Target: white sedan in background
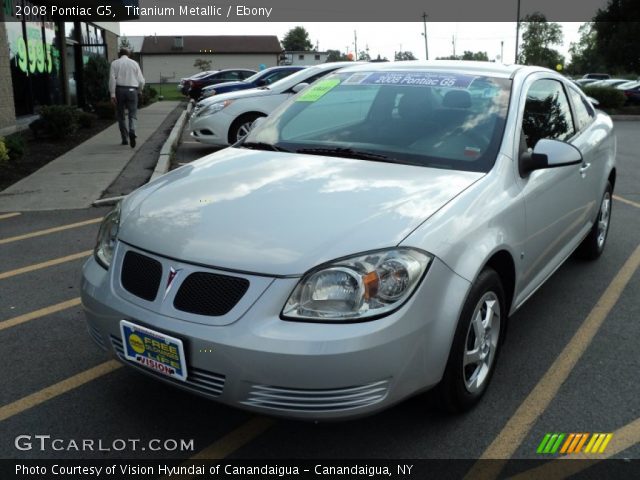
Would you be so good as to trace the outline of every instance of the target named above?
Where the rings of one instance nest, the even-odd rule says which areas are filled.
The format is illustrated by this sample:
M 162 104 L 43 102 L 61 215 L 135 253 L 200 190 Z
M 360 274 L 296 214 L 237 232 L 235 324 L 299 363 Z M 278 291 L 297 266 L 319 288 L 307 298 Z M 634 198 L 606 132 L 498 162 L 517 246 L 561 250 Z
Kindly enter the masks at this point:
M 318 79 L 338 69 L 354 65 L 354 62 L 332 62 L 318 65 L 304 69 L 268 86 L 253 89 L 222 94 L 207 98 L 199 102 L 196 106 L 190 120 L 190 128 L 191 136 L 198 141 L 204 143 L 223 146 L 231 145 L 244 138 L 249 132 L 254 121 L 258 118 L 269 115 L 272 111 L 290 97 Z

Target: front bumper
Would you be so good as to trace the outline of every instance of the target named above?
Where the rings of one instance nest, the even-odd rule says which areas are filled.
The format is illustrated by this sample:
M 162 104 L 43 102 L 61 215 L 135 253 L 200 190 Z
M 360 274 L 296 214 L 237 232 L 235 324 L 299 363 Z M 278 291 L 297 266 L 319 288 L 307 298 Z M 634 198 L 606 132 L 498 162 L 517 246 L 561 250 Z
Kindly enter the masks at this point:
M 198 111 L 194 111 L 189 122 L 190 136 L 201 143 L 223 146 L 228 146 L 228 134 L 229 128 L 233 119 L 226 115 L 224 111 L 217 112 L 211 115 L 200 116 Z
M 404 306 L 392 314 L 377 320 L 350 324 L 319 324 L 284 321 L 279 316 L 281 309 L 297 282 L 297 278 L 270 279 L 268 285 L 249 308 L 228 323 L 215 325 L 206 319 L 201 322 L 180 318 L 154 306 L 149 307 L 120 294 L 119 279 L 110 278 L 119 270 L 113 265 L 107 272 L 91 257 L 83 267 L 82 300 L 90 333 L 96 343 L 128 365 L 171 384 L 229 405 L 266 414 L 311 420 L 339 419 L 364 415 L 386 408 L 413 394 L 434 386 L 442 377 L 460 310 L 470 284 L 435 258 L 418 290 Z M 119 324 L 122 318 L 181 339 L 184 344 L 188 375 L 186 382 L 174 380 L 133 364 L 123 358 Z M 164 264 L 172 261 L 154 255 Z M 202 271 L 216 271 L 197 266 Z

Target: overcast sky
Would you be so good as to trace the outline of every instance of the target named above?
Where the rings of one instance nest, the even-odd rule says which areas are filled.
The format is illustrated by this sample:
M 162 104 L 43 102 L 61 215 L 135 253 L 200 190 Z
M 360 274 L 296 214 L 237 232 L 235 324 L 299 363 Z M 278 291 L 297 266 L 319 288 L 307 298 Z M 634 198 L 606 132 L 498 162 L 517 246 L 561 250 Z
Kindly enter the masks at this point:
M 420 59 L 425 59 L 425 48 L 422 22 L 392 23 L 313 23 L 309 22 L 291 23 L 267 22 L 262 23 L 188 22 L 180 23 L 158 22 L 122 22 L 120 26 L 122 35 L 132 36 L 143 35 L 270 35 L 277 35 L 281 41 L 287 31 L 300 24 L 306 28 L 314 45 L 317 43 L 321 51 L 329 49 L 354 52 L 354 29 L 357 33 L 358 50 L 363 50 L 368 46 L 371 57 L 375 58 L 378 54 L 392 60 L 395 51 L 402 49 L 411 51 Z M 453 41 L 455 37 L 455 50 L 457 55 L 466 50 L 487 52 L 490 60 L 496 60 L 501 55 L 501 41 L 504 41 L 504 57 L 507 64 L 514 61 L 516 22 L 494 22 L 480 23 L 458 22 L 427 22 L 429 58 L 451 55 L 453 51 Z M 560 22 L 564 35 L 564 44 L 557 49 L 568 58 L 568 50 L 570 43 L 578 40 L 578 29 L 581 23 Z

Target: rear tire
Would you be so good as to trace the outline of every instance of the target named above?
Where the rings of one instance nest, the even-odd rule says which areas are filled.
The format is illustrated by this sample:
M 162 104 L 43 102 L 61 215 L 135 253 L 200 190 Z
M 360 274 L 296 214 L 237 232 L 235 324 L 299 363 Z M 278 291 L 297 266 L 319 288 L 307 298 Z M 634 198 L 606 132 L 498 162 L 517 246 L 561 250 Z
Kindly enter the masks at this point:
M 229 130 L 228 139 L 229 144 L 232 145 L 243 139 L 249 132 L 253 123 L 256 119 L 265 116 L 258 113 L 249 113 L 241 116 L 236 119 L 232 124 Z
M 604 250 L 608 234 L 610 224 L 612 208 L 612 186 L 610 182 L 607 182 L 606 188 L 601 200 L 598 215 L 592 229 L 582 242 L 576 251 L 577 257 L 588 260 L 594 260 L 600 257 Z
M 492 378 L 506 324 L 507 315 L 504 290 L 499 276 L 492 268 L 486 268 L 480 274 L 472 286 L 466 300 L 457 326 L 444 375 L 438 387 L 440 402 L 445 409 L 451 412 L 463 412 L 472 408 L 483 396 Z

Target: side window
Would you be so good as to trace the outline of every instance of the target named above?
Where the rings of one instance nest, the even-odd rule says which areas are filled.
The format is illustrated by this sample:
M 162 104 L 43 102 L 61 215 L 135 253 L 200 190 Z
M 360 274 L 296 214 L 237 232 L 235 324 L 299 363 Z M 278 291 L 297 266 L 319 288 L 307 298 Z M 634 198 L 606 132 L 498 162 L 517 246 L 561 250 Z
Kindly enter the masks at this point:
M 539 139 L 554 139 L 563 141 L 572 137 L 575 132 L 569 103 L 560 81 L 544 79 L 534 82 L 527 93 L 522 126 L 527 148 L 533 148 Z
M 595 116 L 595 113 L 593 108 L 585 98 L 573 88 L 568 89 L 576 114 L 576 121 L 578 130 L 580 131 L 587 127 L 592 121 Z
M 306 83 L 311 84 L 317 80 L 325 76 L 329 75 L 332 71 L 325 71 L 316 74 L 304 81 Z
M 231 72 L 226 72 L 223 76 L 224 81 L 235 81 L 240 79 L 238 72 L 234 71 L 229 71 Z
M 265 79 L 266 83 L 269 84 L 273 83 L 289 75 L 291 73 L 287 70 L 283 70 L 285 71 L 281 71 L 277 72 Z

